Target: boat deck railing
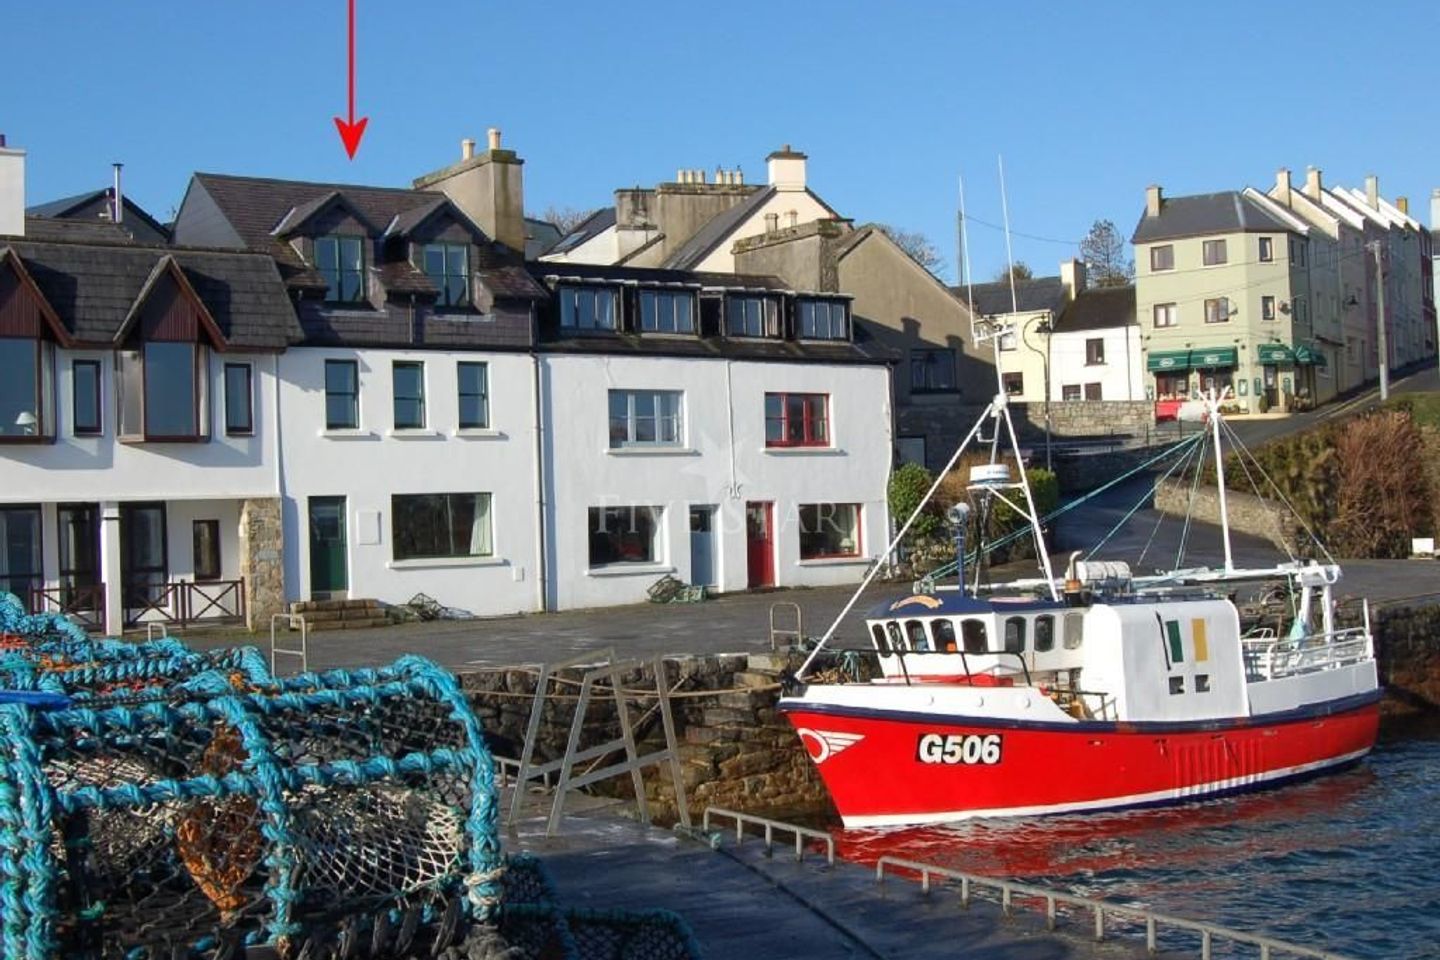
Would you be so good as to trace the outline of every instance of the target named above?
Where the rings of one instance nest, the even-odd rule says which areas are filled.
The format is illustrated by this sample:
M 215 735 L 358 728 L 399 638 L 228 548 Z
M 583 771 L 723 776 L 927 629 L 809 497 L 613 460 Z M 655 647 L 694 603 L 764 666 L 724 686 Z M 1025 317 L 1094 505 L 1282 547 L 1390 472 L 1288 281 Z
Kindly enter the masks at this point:
M 918 875 L 923 892 L 930 893 L 933 878 L 960 882 L 960 906 L 968 909 L 979 891 L 997 896 L 1003 914 L 1011 917 L 1018 907 L 1044 905 L 1046 929 L 1055 931 L 1059 923 L 1059 908 L 1063 906 L 1092 915 L 1094 940 L 1103 942 L 1109 933 L 1122 929 L 1112 921 L 1137 927 L 1143 926 L 1147 950 L 1153 954 L 1159 950 L 1159 937 L 1168 933 L 1168 941 L 1186 937 L 1193 947 L 1197 940 L 1201 960 L 1211 960 L 1216 943 L 1257 948 L 1260 960 L 1288 957 L 1308 958 L 1312 960 L 1346 960 L 1342 955 L 1208 923 L 1171 916 L 1140 907 L 1127 906 L 1008 880 L 983 876 L 889 855 L 878 858 L 875 865 L 876 882 L 883 882 L 888 873 L 899 871 Z M 1167 950 L 1177 949 L 1175 944 L 1167 943 Z
M 1369 631 L 1364 627 L 1354 627 L 1329 633 L 1293 638 L 1278 638 L 1269 633 L 1241 638 L 1247 677 L 1252 680 L 1270 680 L 1333 669 L 1373 659 L 1373 647 Z

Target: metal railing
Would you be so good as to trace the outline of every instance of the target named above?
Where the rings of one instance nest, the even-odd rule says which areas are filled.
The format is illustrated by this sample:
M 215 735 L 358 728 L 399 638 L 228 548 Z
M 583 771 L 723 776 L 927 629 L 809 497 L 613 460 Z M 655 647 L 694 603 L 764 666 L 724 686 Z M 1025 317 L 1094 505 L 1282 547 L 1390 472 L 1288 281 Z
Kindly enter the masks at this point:
M 1144 927 L 1146 948 L 1151 953 L 1158 953 L 1160 932 L 1177 931 L 1198 936 L 1200 958 L 1211 960 L 1216 941 L 1257 948 L 1260 960 L 1271 960 L 1276 957 L 1297 957 L 1315 960 L 1347 960 L 1343 955 L 1299 945 L 1218 925 L 1166 915 L 1140 907 L 1125 906 L 1027 884 L 977 875 L 893 856 L 882 856 L 875 863 L 876 882 L 884 882 L 887 867 L 918 874 L 923 892 L 930 893 L 932 876 L 960 881 L 960 905 L 968 909 L 977 890 L 997 892 L 1003 915 L 1012 916 L 1018 903 L 1043 901 L 1047 931 L 1058 927 L 1058 906 L 1065 905 L 1092 914 L 1094 940 L 1105 941 L 1107 932 L 1107 918 L 1125 920 Z
M 106 596 L 104 583 L 80 585 L 35 588 L 31 593 L 31 610 L 38 612 L 50 612 L 59 613 L 89 632 L 101 633 L 105 632 L 105 604 Z
M 1358 627 L 1336 631 L 1332 633 L 1293 638 L 1255 637 L 1241 638 L 1247 676 L 1270 680 L 1320 671 L 1362 662 L 1373 658 L 1369 629 Z
M 795 843 L 795 859 L 798 863 L 803 859 L 804 841 L 808 839 L 823 843 L 826 848 L 826 861 L 832 867 L 835 862 L 835 841 L 829 833 L 750 814 L 717 807 L 707 807 L 703 814 L 702 827 L 705 832 L 710 832 L 712 815 L 732 819 L 735 824 L 736 843 L 743 842 L 745 824 L 750 824 L 764 828 L 764 840 L 768 854 L 774 846 L 774 832 L 778 830 L 793 834 Z
M 302 674 L 309 671 L 308 658 L 308 625 L 304 616 L 296 613 L 276 613 L 270 617 L 270 671 L 275 674 L 277 653 L 300 658 Z M 277 637 L 277 625 L 282 622 L 291 630 L 299 629 L 299 648 L 279 647 Z

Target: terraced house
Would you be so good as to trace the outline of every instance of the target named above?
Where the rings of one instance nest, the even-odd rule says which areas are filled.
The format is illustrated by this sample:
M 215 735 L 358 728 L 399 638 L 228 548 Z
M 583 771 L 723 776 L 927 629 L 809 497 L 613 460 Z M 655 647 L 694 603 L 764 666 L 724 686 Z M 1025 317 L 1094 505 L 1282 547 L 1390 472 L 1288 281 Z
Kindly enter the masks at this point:
M 147 622 L 246 617 L 257 626 L 288 602 L 357 597 L 400 603 L 420 593 L 482 615 L 634 602 L 665 574 L 727 590 L 854 580 L 884 545 L 890 438 L 888 358 L 854 343 L 848 298 L 796 290 L 776 278 L 651 269 L 605 270 L 525 261 L 522 251 L 537 231 L 523 219 L 523 162 L 493 134 L 484 152 L 466 140 L 459 161 L 402 189 L 198 173 L 190 181 L 166 245 L 141 242 L 112 223 L 16 216 L 24 207 L 24 153 L 0 152 L 0 350 L 12 369 L 31 372 L 0 387 L 0 584 L 40 607 L 68 609 L 112 630 Z

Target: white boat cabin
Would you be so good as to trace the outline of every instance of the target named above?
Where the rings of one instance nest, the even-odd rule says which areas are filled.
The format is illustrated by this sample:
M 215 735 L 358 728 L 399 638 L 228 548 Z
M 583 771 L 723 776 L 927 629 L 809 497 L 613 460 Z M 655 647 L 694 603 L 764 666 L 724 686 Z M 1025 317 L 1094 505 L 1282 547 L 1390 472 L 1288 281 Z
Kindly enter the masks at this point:
M 866 621 L 881 664 L 882 684 L 942 683 L 974 687 L 1037 687 L 1073 718 L 1103 720 L 1187 720 L 1241 716 L 1248 713 L 1245 666 L 1236 608 L 1225 599 L 1205 596 L 1152 598 L 1136 597 L 1084 605 L 1022 597 L 975 598 L 947 591 L 931 595 L 914 595 L 872 609 Z

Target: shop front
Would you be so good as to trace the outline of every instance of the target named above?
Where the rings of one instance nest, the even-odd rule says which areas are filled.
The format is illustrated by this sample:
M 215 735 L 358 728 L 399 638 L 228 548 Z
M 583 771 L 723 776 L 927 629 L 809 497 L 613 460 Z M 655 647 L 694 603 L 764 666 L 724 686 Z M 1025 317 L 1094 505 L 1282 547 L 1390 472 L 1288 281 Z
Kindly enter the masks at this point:
M 1198 388 L 1205 393 L 1223 394 L 1227 389 L 1232 399 L 1236 394 L 1235 374 L 1238 363 L 1238 350 L 1234 346 L 1192 350 L 1191 355 L 1191 366 L 1197 373 Z

